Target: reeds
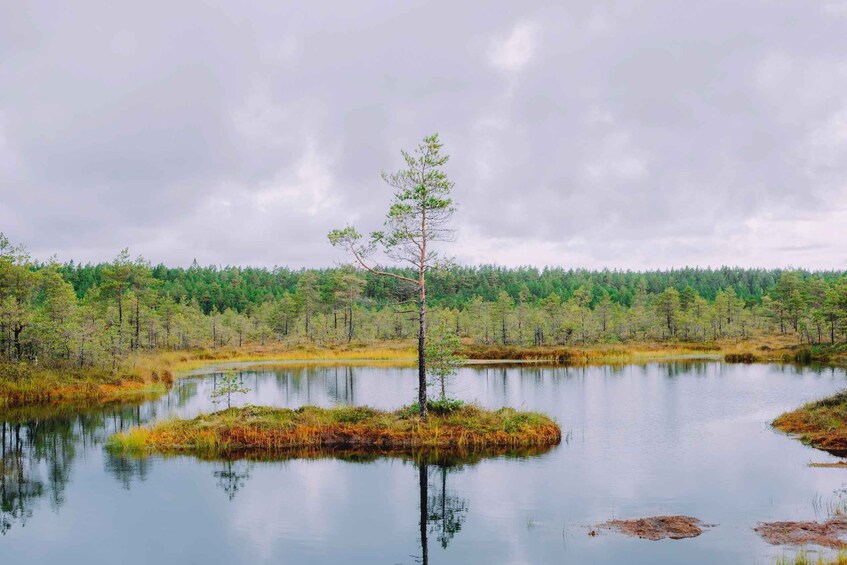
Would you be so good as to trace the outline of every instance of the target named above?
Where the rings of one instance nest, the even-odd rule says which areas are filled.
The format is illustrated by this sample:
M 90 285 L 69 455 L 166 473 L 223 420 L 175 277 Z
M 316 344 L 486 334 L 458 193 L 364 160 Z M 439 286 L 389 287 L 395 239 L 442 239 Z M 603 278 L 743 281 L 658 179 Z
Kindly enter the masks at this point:
M 814 555 L 806 550 L 802 550 L 792 556 L 782 556 L 776 559 L 776 565 L 847 565 L 847 552 L 841 551 L 834 555 L 829 556 L 820 554 Z

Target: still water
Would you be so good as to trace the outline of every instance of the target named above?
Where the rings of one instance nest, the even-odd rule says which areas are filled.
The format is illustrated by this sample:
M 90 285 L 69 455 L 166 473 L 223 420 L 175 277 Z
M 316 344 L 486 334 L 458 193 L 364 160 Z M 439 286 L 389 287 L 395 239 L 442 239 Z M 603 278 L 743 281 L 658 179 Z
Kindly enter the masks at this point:
M 691 361 L 624 366 L 568 367 L 514 365 L 465 367 L 454 380 L 453 395 L 489 407 L 510 406 L 549 413 L 562 426 L 564 442 L 544 454 L 521 457 L 496 457 L 418 465 L 396 457 L 371 460 L 203 461 L 190 457 L 115 458 L 102 447 L 111 432 L 173 416 L 188 417 L 215 409 L 210 398 L 216 376 L 211 372 L 179 380 L 169 394 L 154 401 L 103 410 L 31 410 L 0 413 L 3 440 L 0 485 L 0 563 L 7 565 L 122 563 L 292 563 L 422 563 L 459 563 L 770 563 L 785 551 L 763 543 L 752 530 L 759 520 L 823 519 L 847 481 L 844 469 L 810 468 L 807 463 L 836 460 L 770 429 L 768 423 L 781 412 L 846 387 L 844 370 Z M 313 365 L 239 366 L 244 384 L 252 390 L 232 402 L 282 406 L 356 404 L 391 409 L 412 401 L 417 373 L 410 367 Z M 608 533 L 589 537 L 591 526 L 609 519 L 683 513 L 716 525 L 696 539 L 649 541 Z

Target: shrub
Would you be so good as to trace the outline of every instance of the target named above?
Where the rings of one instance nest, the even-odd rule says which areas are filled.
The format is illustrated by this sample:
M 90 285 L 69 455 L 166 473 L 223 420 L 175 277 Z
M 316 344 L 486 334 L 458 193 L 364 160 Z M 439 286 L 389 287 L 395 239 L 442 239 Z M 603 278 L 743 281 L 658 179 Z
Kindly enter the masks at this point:
M 748 364 L 756 362 L 759 359 L 752 353 L 748 352 L 746 353 L 730 353 L 726 354 L 724 358 L 725 362 L 730 363 L 744 363 Z
M 447 398 L 429 401 L 427 405 L 430 412 L 437 415 L 446 415 L 462 409 L 465 403 L 462 400 Z

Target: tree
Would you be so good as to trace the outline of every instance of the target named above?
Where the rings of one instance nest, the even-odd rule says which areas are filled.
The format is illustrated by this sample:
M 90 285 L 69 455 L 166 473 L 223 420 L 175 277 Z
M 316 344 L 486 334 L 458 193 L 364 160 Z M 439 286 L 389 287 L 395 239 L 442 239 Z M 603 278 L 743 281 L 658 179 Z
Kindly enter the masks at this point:
M 0 233 L 0 346 L 5 341 L 6 357 L 21 360 L 23 356 L 23 340 L 22 333 L 34 322 L 35 304 L 41 276 L 39 272 L 33 271 L 29 254 L 23 246 L 12 246 L 2 233 Z
M 600 324 L 601 336 L 605 337 L 608 329 L 613 304 L 609 293 L 604 289 L 602 289 L 596 309 Z
M 459 337 L 444 320 L 433 326 L 426 346 L 425 355 L 428 372 L 435 384 L 439 386 L 441 401 L 447 401 L 446 388 L 449 380 L 466 359 L 460 354 L 461 344 Z
M 358 274 L 352 265 L 345 265 L 338 271 L 335 274 L 332 281 L 332 293 L 335 300 L 343 304 L 343 323 L 347 343 L 351 342 L 354 334 L 353 307 L 355 303 L 361 296 L 366 281 Z
M 588 332 L 587 321 L 590 310 L 591 296 L 591 289 L 584 286 L 581 286 L 574 291 L 572 298 L 573 305 L 576 309 L 579 320 L 581 342 L 586 343 L 588 339 Z
M 221 376 L 220 381 L 216 380 L 214 388 L 211 394 L 214 403 L 218 403 L 219 399 L 225 397 L 228 410 L 231 407 L 231 399 L 233 394 L 245 394 L 251 390 L 243 386 L 241 379 L 241 375 L 233 371 L 228 371 Z
M 676 335 L 677 326 L 680 307 L 680 294 L 675 288 L 669 287 L 662 292 L 656 299 L 656 304 L 657 313 L 664 323 L 668 331 L 668 335 L 672 337 Z
M 440 264 L 440 258 L 430 244 L 440 241 L 452 241 L 454 232 L 450 227 L 450 220 L 455 210 L 450 194 L 453 186 L 443 169 L 450 156 L 439 153 L 442 147 L 437 134 L 425 138 L 413 153 L 401 152 L 407 167 L 392 174 L 383 173 L 382 179 L 394 189 L 393 199 L 385 220 L 385 231 L 372 232 L 369 243 L 362 243 L 363 236 L 351 226 L 331 231 L 328 236 L 333 246 L 342 247 L 352 254 L 358 264 L 375 275 L 395 278 L 410 285 L 417 291 L 418 321 L 418 402 L 422 419 L 427 417 L 426 336 L 427 273 Z M 369 264 L 366 259 L 379 249 L 396 262 L 414 267 L 416 276 L 412 277 L 395 272 L 383 270 Z
M 311 322 L 318 299 L 317 276 L 313 271 L 306 271 L 300 278 L 297 285 L 296 299 L 304 314 L 304 330 L 306 338 L 310 340 L 312 333 Z
M 509 316 L 514 307 L 514 300 L 505 290 L 501 290 L 498 295 L 497 300 L 492 306 L 492 312 L 497 334 L 499 334 L 503 345 L 507 345 L 509 341 L 508 336 L 507 327 Z

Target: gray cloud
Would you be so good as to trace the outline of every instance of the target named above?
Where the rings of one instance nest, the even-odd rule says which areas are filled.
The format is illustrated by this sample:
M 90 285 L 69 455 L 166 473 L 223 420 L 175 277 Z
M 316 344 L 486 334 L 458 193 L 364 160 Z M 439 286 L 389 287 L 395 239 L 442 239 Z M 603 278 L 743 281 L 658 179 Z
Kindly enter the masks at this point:
M 847 228 L 847 9 L 835 2 L 652 2 L 534 3 L 259 2 L 246 5 L 154 1 L 127 7 L 84 1 L 58 11 L 54 2 L 14 2 L 0 7 L 0 229 L 44 258 L 57 251 L 61 259 L 103 260 L 127 245 L 154 261 L 307 266 L 329 264 L 340 258 L 326 243 L 326 230 L 349 221 L 376 228 L 390 196 L 378 172 L 400 166 L 399 150 L 438 130 L 452 156 L 449 170 L 456 183 L 461 239 L 450 251 L 466 262 L 643 268 L 700 264 L 797 265 L 844 268 Z

